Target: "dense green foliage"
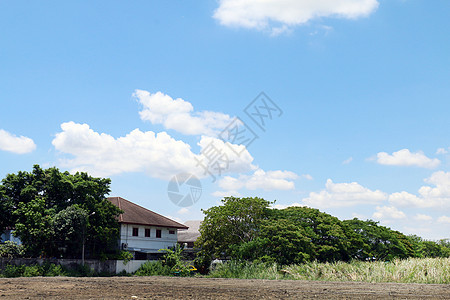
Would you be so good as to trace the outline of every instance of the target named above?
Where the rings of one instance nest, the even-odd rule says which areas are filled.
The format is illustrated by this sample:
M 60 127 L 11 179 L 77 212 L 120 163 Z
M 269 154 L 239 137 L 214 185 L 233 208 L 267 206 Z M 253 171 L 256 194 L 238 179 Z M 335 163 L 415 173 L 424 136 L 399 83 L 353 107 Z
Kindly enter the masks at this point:
M 149 261 L 142 265 L 135 273 L 135 275 L 140 276 L 152 276 L 156 275 L 165 276 L 185 276 L 192 275 L 189 266 L 189 262 L 184 259 L 183 254 L 183 247 L 178 244 L 172 249 L 162 249 L 159 251 L 164 251 L 165 253 L 160 260 L 156 261 Z
M 7 241 L 4 243 L 0 244 L 0 258 L 18 258 L 23 256 L 24 254 L 24 250 L 22 245 L 19 245 L 11 241 Z
M 162 261 L 158 260 L 159 261 L 148 261 L 142 265 L 140 267 L 134 274 L 134 275 L 141 276 L 169 276 L 173 275 L 173 274 L 170 267 L 166 265 L 164 265 Z
M 281 265 L 298 264 L 314 261 L 327 262 L 359 260 L 366 261 L 388 261 L 398 258 L 402 259 L 410 257 L 450 257 L 450 249 L 448 242 L 443 241 L 439 243 L 428 241 L 424 241 L 416 237 L 409 237 L 399 232 L 380 225 L 371 220 L 363 221 L 357 219 L 342 221 L 337 218 L 309 207 L 290 207 L 283 209 L 273 209 L 269 207 L 271 203 L 260 198 L 243 198 L 227 197 L 222 200 L 222 205 L 213 207 L 204 211 L 205 218 L 200 228 L 201 235 L 196 244 L 201 250 L 198 255 L 196 261 L 198 269 L 208 266 L 213 258 L 219 258 L 270 263 L 276 263 Z
M 121 211 L 104 197 L 109 193 L 110 179 L 94 178 L 85 173 L 71 174 L 67 172 L 61 172 L 56 168 L 42 169 L 36 164 L 31 172 L 19 172 L 15 174 L 8 174 L 0 183 L 0 233 L 7 228 L 15 228 L 14 235 L 20 238 L 28 256 L 61 257 L 80 257 L 82 240 L 86 242 L 86 253 L 88 257 L 100 257 L 104 252 L 115 248 L 119 231 L 119 225 L 116 218 Z
M 47 276 L 66 276 L 69 274 L 64 269 L 64 268 L 59 265 L 51 264 L 45 264 L 41 266 L 39 265 L 33 265 L 29 266 L 23 265 L 18 266 L 12 265 L 7 265 L 2 272 L 0 270 L 0 277 L 9 277 L 7 278 L 16 277 L 24 277 Z

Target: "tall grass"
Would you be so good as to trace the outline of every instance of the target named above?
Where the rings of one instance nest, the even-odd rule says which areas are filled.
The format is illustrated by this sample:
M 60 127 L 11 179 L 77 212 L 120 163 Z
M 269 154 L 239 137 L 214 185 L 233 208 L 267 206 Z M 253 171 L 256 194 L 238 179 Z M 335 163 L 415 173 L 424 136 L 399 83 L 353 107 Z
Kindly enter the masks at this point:
M 287 279 L 310 280 L 337 281 L 351 281 L 372 282 L 423 283 L 450 284 L 450 258 L 411 258 L 404 260 L 394 260 L 390 262 L 370 262 L 354 261 L 350 263 L 341 262 L 329 263 L 324 263 L 312 262 L 299 265 L 295 265 L 287 266 L 282 268 L 275 264 L 236 262 L 231 261 L 217 267 L 210 275 L 212 277 L 229 278 L 258 279 Z
M 290 275 L 285 273 L 279 272 L 279 266 L 275 263 L 255 263 L 234 261 L 230 261 L 223 264 L 218 264 L 214 270 L 207 277 L 222 278 L 228 278 L 251 279 L 271 279 L 276 280 L 288 277 L 294 279 Z

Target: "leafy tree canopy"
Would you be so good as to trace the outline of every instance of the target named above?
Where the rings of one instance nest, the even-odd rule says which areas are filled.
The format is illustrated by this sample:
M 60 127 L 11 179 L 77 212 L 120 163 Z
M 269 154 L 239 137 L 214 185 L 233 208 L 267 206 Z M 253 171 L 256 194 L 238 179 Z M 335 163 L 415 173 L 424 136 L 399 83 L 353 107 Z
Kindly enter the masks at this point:
M 213 258 L 229 258 L 243 260 L 276 262 L 283 265 L 314 260 L 323 261 L 348 261 L 353 259 L 366 260 L 390 260 L 397 258 L 444 255 L 446 247 L 434 242 L 417 241 L 399 232 L 380 225 L 372 220 L 363 221 L 356 219 L 342 221 L 337 218 L 309 207 L 290 207 L 283 209 L 270 209 L 271 202 L 258 198 L 243 198 L 227 197 L 222 200 L 222 205 L 213 207 L 204 211 L 205 218 L 200 228 L 201 235 L 195 245 L 201 249 L 197 258 L 199 265 L 208 263 Z
M 69 172 L 61 172 L 56 168 L 43 169 L 36 164 L 31 172 L 20 171 L 15 174 L 9 174 L 1 181 L 0 188 L 0 231 L 10 228 L 15 228 L 15 235 L 21 239 L 28 254 L 33 256 L 40 255 L 50 256 L 63 255 L 78 255 L 80 250 L 75 248 L 80 240 L 79 232 L 85 232 L 87 254 L 91 256 L 97 256 L 106 249 L 111 249 L 116 242 L 119 232 L 119 225 L 116 218 L 121 211 L 104 197 L 110 192 L 110 179 L 94 178 L 85 173 L 70 174 Z

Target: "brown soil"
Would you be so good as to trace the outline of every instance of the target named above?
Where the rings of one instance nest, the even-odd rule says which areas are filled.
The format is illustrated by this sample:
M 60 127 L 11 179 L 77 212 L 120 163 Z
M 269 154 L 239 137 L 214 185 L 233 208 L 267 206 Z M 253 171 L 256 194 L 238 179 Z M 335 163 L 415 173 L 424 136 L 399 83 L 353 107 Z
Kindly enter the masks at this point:
M 34 278 L 0 278 L 0 299 L 40 299 L 44 298 L 63 299 L 216 299 L 365 299 L 450 299 L 450 285 L 412 284 L 374 284 L 355 282 L 328 282 L 255 280 L 192 278 L 164 277 L 123 277 L 101 278 L 36 277 Z

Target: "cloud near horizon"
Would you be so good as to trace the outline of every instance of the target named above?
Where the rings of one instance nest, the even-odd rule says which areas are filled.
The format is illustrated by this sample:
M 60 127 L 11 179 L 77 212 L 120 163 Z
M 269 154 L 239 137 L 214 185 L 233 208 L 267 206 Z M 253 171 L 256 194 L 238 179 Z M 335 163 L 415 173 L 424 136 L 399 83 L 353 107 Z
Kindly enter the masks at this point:
M 422 186 L 418 191 L 418 196 L 405 191 L 394 193 L 389 196 L 389 202 L 394 205 L 402 207 L 430 208 L 439 209 L 450 210 L 450 172 L 439 171 L 434 173 L 428 178 L 423 181 L 433 186 Z
M 303 203 L 309 206 L 324 209 L 322 208 L 339 207 L 348 207 L 357 205 L 378 204 L 388 199 L 388 195 L 380 190 L 376 190 L 374 191 L 362 186 L 356 182 L 346 183 L 335 183 L 330 179 L 328 179 L 325 186 L 325 189 L 319 192 L 311 192 L 307 198 L 303 199 Z
M 24 136 L 17 136 L 7 131 L 0 129 L 0 150 L 1 150 L 17 154 L 24 154 L 32 152 L 36 149 L 36 145 L 32 139 Z

